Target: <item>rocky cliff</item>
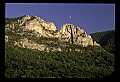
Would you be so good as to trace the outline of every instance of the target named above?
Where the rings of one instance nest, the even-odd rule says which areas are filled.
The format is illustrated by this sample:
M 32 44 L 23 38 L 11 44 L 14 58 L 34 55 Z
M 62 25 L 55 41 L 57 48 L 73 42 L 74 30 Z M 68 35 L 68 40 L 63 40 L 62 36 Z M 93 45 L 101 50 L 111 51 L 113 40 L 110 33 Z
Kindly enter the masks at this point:
M 57 44 L 62 44 L 60 45 L 65 46 L 64 42 L 67 43 L 65 42 L 72 44 L 80 45 L 84 47 L 88 46 L 89 45 L 96 46 L 100 46 L 95 40 L 94 42 L 90 35 L 87 34 L 84 30 L 77 26 L 75 26 L 72 24 L 63 24 L 63 25 L 60 30 L 57 30 L 55 24 L 51 22 L 47 22 L 40 18 L 36 16 L 32 16 L 26 15 L 25 16 L 21 16 L 21 17 L 14 18 L 14 20 L 10 20 L 10 22 L 7 22 L 6 20 L 5 29 L 6 34 L 5 39 L 6 40 L 4 41 L 9 42 L 9 37 L 10 35 L 6 33 L 12 32 L 11 33 L 19 34 L 22 38 L 18 39 L 18 42 L 14 41 L 14 44 L 19 46 L 20 47 L 35 49 L 37 49 L 41 51 L 46 49 L 48 50 L 53 49 L 51 50 L 58 49 L 58 51 L 62 51 L 61 50 L 59 47 L 55 48 L 56 47 L 51 47 L 51 48 L 46 45 L 42 44 L 44 43 Z M 41 45 L 41 43 L 39 43 L 39 44 L 31 40 L 28 41 L 28 36 L 33 36 L 34 34 L 34 37 L 38 38 L 42 37 L 53 38 L 57 38 L 57 39 L 56 43 L 55 41 L 49 41 L 49 42 L 44 40 Z M 40 41 L 42 41 L 41 39 Z M 50 43 L 51 42 L 53 43 Z
M 61 29 L 62 30 L 59 30 L 55 36 L 56 37 L 57 37 L 62 41 L 70 42 L 70 43 L 78 45 L 83 45 L 81 46 L 85 47 L 89 45 L 93 45 L 92 46 L 94 45 L 101 46 L 94 41 L 93 40 L 90 35 L 87 34 L 84 30 L 77 26 L 75 26 L 72 24 L 64 24 Z
M 6 29 L 4 30 L 9 30 L 10 31 L 11 30 L 17 32 L 15 31 L 20 32 L 22 32 L 30 30 L 30 31 L 34 31 L 34 32 L 39 34 L 40 36 L 49 37 L 47 36 L 52 36 L 49 31 L 56 31 L 56 25 L 55 27 L 54 23 L 50 22 L 46 22 L 42 19 L 38 17 L 34 16 L 24 15 L 26 16 L 17 17 L 16 20 L 10 23 L 8 23 L 5 25 Z

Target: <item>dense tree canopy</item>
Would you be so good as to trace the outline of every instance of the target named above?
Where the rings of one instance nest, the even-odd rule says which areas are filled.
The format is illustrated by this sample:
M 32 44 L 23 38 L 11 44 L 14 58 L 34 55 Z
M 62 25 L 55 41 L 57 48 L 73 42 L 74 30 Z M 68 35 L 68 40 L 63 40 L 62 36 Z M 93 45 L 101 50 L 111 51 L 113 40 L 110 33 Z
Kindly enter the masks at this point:
M 115 30 L 108 30 L 110 31 L 100 32 L 99 32 L 91 34 L 92 38 L 102 46 L 103 48 L 111 53 L 115 54 Z
M 99 77 L 99 78 L 107 76 L 113 73 L 114 71 L 114 55 L 98 47 L 89 46 L 85 48 L 80 48 L 82 49 L 82 53 L 74 51 L 74 50 L 70 52 L 48 52 L 50 53 L 45 52 L 41 52 L 36 50 L 32 50 L 15 46 L 9 43 L 6 43 L 5 48 L 5 65 L 6 69 L 5 72 L 5 77 L 8 78 L 15 78 L 19 77 L 24 78 L 94 78 Z M 71 46 L 72 48 L 72 45 Z

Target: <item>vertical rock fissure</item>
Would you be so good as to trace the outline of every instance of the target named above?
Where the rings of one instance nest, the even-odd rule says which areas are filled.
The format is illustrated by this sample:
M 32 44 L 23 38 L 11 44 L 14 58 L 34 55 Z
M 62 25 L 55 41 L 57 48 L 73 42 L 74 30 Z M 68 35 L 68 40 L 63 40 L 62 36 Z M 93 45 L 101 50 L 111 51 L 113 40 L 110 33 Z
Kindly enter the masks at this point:
M 71 34 L 71 39 L 72 45 L 74 43 L 73 39 L 73 35 L 72 26 L 70 24 Z

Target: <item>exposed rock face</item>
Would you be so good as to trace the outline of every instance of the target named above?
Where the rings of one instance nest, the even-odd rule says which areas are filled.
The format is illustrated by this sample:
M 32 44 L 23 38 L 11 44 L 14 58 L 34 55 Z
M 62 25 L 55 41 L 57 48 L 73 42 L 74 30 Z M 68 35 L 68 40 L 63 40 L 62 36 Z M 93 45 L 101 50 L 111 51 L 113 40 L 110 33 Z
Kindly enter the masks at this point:
M 15 42 L 14 46 L 15 45 L 16 45 L 20 47 L 32 49 L 35 49 L 41 51 L 48 51 L 46 52 L 52 51 L 56 52 L 57 51 L 61 51 L 61 48 L 59 47 L 48 47 L 47 45 L 43 44 L 39 44 L 31 40 L 26 39 L 28 38 L 23 38 L 22 40 L 21 38 L 19 42 Z
M 15 46 L 16 45 L 20 47 L 32 49 L 36 49 L 40 51 L 44 51 L 47 46 L 42 44 L 38 44 L 33 41 L 29 40 L 26 38 L 22 39 L 20 39 L 20 42 L 15 42 Z
M 35 30 L 37 32 L 42 33 L 43 28 L 44 29 L 49 30 L 56 31 L 56 25 L 55 27 L 54 23 L 50 22 L 46 22 L 42 19 L 38 17 L 34 16 L 24 15 L 26 16 L 18 17 L 18 20 L 14 22 L 11 24 L 6 24 L 5 28 L 6 27 L 10 27 L 12 29 L 20 30 L 21 28 L 22 31 L 29 30 Z
M 55 31 L 56 29 L 56 25 L 55 27 L 54 23 L 50 22 L 46 22 L 42 19 L 38 17 L 34 16 L 27 16 L 29 15 L 25 16 L 23 20 L 29 20 L 24 22 L 27 22 L 25 23 L 26 25 L 25 26 L 29 29 L 33 29 L 34 27 L 34 30 L 39 31 L 37 32 L 41 33 L 41 28 L 44 29 L 51 30 Z M 39 30 L 39 28 L 40 28 L 40 29 Z
M 93 42 L 93 40 L 90 35 L 89 35 L 82 29 L 78 27 L 76 27 L 72 24 L 64 24 L 61 29 L 56 35 L 56 37 L 59 37 L 60 39 L 60 40 L 72 43 L 72 44 L 83 45 L 81 46 L 85 47 L 89 45 L 95 45 L 99 46 L 100 45 L 95 42 Z
M 26 15 L 24 16 L 16 18 L 18 19 L 16 20 L 11 23 L 7 23 L 5 26 L 5 31 L 9 31 L 16 32 L 16 34 L 20 34 L 21 36 L 24 35 L 25 32 L 32 31 L 30 35 L 34 35 L 35 33 L 36 37 L 42 37 L 40 36 L 49 38 L 53 37 L 51 38 L 59 38 L 57 39 L 61 42 L 70 42 L 71 44 L 82 45 L 84 47 L 88 46 L 89 45 L 96 46 L 100 46 L 99 44 L 94 41 L 93 40 L 90 35 L 87 34 L 84 30 L 79 27 L 75 26 L 72 24 L 64 24 L 59 31 L 56 31 L 56 25 L 55 27 L 54 23 L 50 22 L 46 22 L 42 19 L 36 16 L 32 16 Z M 20 39 L 19 42 L 15 42 L 15 46 L 16 44 L 17 46 L 26 48 L 35 49 L 42 51 L 47 50 L 47 52 L 52 51 L 62 51 L 60 47 L 56 48 L 58 47 L 49 47 L 46 45 L 36 43 L 33 41 L 31 41 L 24 37 L 24 39 Z M 5 42 L 8 42 L 8 38 L 9 37 L 5 36 Z M 53 42 L 51 43 L 56 43 L 57 45 L 57 42 Z M 49 42 L 45 41 L 48 43 L 50 43 L 50 40 Z M 77 50 L 75 51 L 81 51 L 79 50 L 75 49 Z M 67 46 L 66 43 L 65 46 Z

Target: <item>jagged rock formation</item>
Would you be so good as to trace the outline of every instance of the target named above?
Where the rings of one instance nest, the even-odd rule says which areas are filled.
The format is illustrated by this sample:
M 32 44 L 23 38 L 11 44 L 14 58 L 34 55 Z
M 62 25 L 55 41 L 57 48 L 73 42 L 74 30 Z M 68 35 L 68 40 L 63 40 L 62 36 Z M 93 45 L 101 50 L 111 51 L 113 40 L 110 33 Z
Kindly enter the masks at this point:
M 84 30 L 77 26 L 75 26 L 72 24 L 64 24 L 58 32 L 55 25 L 53 24 L 55 23 L 50 22 L 46 22 L 42 19 L 38 17 L 34 16 L 24 15 L 26 16 L 23 16 L 15 18 L 15 20 L 9 23 L 6 23 L 5 27 L 5 31 L 8 32 L 13 32 L 17 34 L 20 34 L 22 36 L 26 34 L 26 31 L 28 36 L 28 34 L 32 36 L 33 35 L 37 38 L 41 37 L 54 38 L 58 38 L 58 41 L 56 42 L 52 41 L 53 44 L 59 44 L 59 42 L 67 42 L 73 44 L 80 45 L 84 47 L 88 46 L 89 45 L 96 46 L 100 46 L 95 40 L 94 42 L 90 35 L 87 34 Z M 43 44 L 39 44 L 33 41 L 29 40 L 25 37 L 23 38 L 25 39 L 20 39 L 17 43 L 15 40 L 15 45 L 17 45 L 17 46 L 26 48 L 35 49 L 42 51 L 47 50 L 48 52 L 51 51 L 61 51 L 63 50 L 59 47 L 48 47 L 48 46 Z M 9 37 L 5 36 L 5 42 L 8 42 L 8 38 Z M 45 42 L 50 43 L 50 40 L 49 42 L 45 41 Z M 63 45 L 62 44 L 60 45 L 65 46 L 67 45 Z M 75 49 L 77 50 L 75 51 L 81 51 L 79 50 Z
M 32 30 L 33 29 L 39 32 L 40 34 L 41 32 L 41 28 L 39 27 L 45 28 L 43 29 L 51 30 L 55 31 L 56 30 L 56 26 L 51 22 L 46 22 L 42 19 L 36 16 L 32 16 L 26 15 L 21 18 L 23 19 L 16 21 L 19 23 L 19 27 L 20 26 L 24 25 L 27 29 Z
M 19 32 L 23 32 L 29 30 L 35 31 L 35 32 L 39 33 L 40 36 L 49 37 L 49 36 L 52 37 L 51 33 L 48 31 L 56 31 L 56 25 L 55 27 L 54 23 L 50 22 L 46 22 L 42 19 L 38 17 L 34 16 L 25 15 L 25 16 L 20 17 L 16 18 L 17 20 L 9 24 L 7 24 L 5 25 L 6 29 L 4 30 L 9 30 L 13 31 L 14 30 Z
M 87 34 L 84 30 L 79 27 L 76 26 L 76 27 L 72 24 L 64 24 L 61 29 L 56 35 L 56 37 L 59 37 L 60 39 L 60 40 L 72 43 L 72 44 L 83 45 L 81 46 L 85 47 L 89 45 L 94 45 L 101 46 L 95 42 L 93 42 L 93 40 L 90 35 Z

